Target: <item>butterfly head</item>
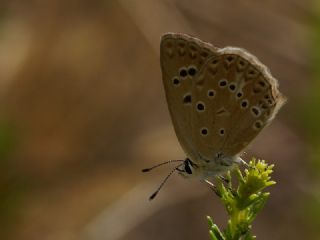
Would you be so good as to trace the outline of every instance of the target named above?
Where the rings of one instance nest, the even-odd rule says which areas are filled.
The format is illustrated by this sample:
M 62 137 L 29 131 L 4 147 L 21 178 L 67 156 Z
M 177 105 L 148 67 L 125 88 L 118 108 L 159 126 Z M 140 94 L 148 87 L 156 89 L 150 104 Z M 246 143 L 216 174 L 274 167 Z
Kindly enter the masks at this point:
M 182 166 L 178 168 L 177 167 L 177 171 L 179 172 L 179 174 L 186 178 L 192 177 L 197 171 L 199 167 L 188 158 L 187 157 L 184 161 Z
M 187 157 L 184 161 L 180 166 L 176 168 L 180 175 L 186 178 L 190 178 L 194 177 L 204 179 L 208 177 L 212 177 L 220 175 L 232 169 L 240 163 L 245 163 L 238 155 L 230 157 L 224 155 L 220 153 L 211 159 L 203 159 L 203 158 L 193 161 Z
M 172 169 L 171 171 L 161 183 L 157 190 L 150 196 L 150 200 L 154 199 L 158 193 L 165 183 L 173 173 L 177 171 L 180 175 L 186 178 L 198 178 L 203 180 L 209 177 L 217 176 L 233 168 L 233 167 L 241 162 L 245 162 L 241 158 L 237 156 L 231 157 L 227 157 L 222 154 L 217 154 L 216 157 L 211 160 L 201 158 L 201 165 L 198 160 L 197 163 L 188 158 L 184 160 L 172 160 L 158 164 L 150 168 L 143 169 L 142 172 L 148 172 L 160 166 L 170 163 L 176 162 L 180 162 L 180 164 Z

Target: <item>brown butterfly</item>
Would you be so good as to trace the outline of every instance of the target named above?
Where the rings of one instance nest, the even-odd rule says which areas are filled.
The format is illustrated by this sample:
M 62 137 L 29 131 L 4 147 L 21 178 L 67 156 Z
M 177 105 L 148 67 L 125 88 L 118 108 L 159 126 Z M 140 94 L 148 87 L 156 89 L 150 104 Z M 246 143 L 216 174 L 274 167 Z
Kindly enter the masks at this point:
M 234 47 L 218 48 L 189 35 L 177 33 L 168 33 L 162 36 L 160 50 L 162 75 L 168 106 L 176 134 L 181 145 L 187 156 L 186 160 L 173 160 L 175 161 L 184 161 L 171 172 L 152 196 L 152 200 L 164 183 L 175 170 L 185 177 L 198 177 L 203 180 L 213 176 L 219 176 L 243 161 L 240 156 L 244 150 L 262 130 L 265 126 L 269 124 L 286 100 L 284 96 L 278 91 L 278 81 L 272 77 L 267 67 L 260 62 L 255 56 L 243 49 Z M 155 167 L 143 170 L 148 171 Z

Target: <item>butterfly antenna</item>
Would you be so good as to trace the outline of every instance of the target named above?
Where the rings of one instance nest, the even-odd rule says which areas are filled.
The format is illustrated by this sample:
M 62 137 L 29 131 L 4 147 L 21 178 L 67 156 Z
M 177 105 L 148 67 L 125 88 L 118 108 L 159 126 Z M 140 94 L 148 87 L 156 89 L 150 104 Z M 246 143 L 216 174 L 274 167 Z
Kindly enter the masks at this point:
M 171 171 L 161 183 L 157 190 L 149 197 L 149 200 L 153 200 L 161 189 L 166 182 L 169 178 L 178 168 L 184 164 L 183 162 L 182 164 L 180 164 Z
M 183 162 L 186 160 L 169 160 L 169 161 L 158 164 L 149 168 L 142 169 L 142 172 L 148 172 L 154 169 L 155 168 L 156 168 L 163 165 L 175 162 Z

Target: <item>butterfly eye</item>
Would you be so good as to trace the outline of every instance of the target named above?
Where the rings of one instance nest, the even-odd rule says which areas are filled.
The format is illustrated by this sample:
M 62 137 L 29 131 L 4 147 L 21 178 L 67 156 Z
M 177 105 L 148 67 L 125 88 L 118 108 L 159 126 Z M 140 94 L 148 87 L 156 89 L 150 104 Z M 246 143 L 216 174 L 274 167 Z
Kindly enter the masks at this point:
M 189 165 L 185 165 L 185 172 L 189 174 L 192 174 L 192 171 Z

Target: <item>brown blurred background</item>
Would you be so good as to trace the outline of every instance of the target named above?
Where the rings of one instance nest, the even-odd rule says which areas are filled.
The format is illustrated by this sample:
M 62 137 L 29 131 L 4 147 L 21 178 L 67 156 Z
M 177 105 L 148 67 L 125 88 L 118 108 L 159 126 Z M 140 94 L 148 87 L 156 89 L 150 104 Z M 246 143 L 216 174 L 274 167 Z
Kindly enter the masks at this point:
M 320 71 L 317 66 L 320 60 L 320 14 L 318 1 L 282 0 L 255 1 L 251 0 L 236 1 L 214 0 L 107 0 L 77 1 L 50 0 L 16 1 L 0 1 L 0 229 L 1 239 L 63 240 L 76 239 L 94 240 L 193 239 L 209 239 L 205 215 L 211 215 L 220 226 L 225 226 L 226 216 L 220 202 L 208 188 L 197 181 L 187 181 L 174 175 L 153 202 L 147 200 L 171 167 L 167 166 L 144 175 L 139 169 L 170 159 L 182 159 L 184 155 L 176 139 L 165 101 L 159 62 L 159 43 L 161 35 L 169 31 L 192 34 L 219 47 L 231 45 L 245 48 L 254 54 L 271 69 L 274 76 L 279 79 L 281 91 L 290 99 L 276 119 L 256 140 L 245 157 L 248 161 L 254 155 L 276 165 L 274 179 L 279 183 L 270 189 L 271 198 L 253 225 L 253 230 L 259 239 L 319 239 L 320 213 L 320 143 L 319 111 Z

